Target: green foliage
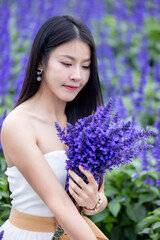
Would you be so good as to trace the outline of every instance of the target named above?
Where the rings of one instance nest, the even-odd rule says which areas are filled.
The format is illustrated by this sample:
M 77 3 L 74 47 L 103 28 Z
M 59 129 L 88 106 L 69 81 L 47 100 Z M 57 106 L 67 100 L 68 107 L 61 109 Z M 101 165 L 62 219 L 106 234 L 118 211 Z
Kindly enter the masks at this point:
M 158 23 L 155 19 L 149 18 L 146 20 L 145 27 L 145 31 L 149 41 L 149 48 L 151 55 L 155 61 L 156 58 L 157 59 L 158 56 L 160 52 L 160 23 Z
M 0 159 L 0 225 L 8 218 L 11 207 L 9 198 L 8 185 L 7 180 L 4 174 L 6 167 L 6 165 L 3 157 L 1 154 Z
M 158 175 L 153 171 L 148 172 L 150 173 L 140 172 L 140 166 L 139 159 L 135 159 L 133 163 L 129 165 L 122 168 L 117 168 L 111 173 L 107 172 L 106 176 L 105 187 L 105 193 L 108 199 L 108 205 L 106 209 L 102 212 L 98 214 L 91 217 L 91 218 L 102 230 L 106 234 L 110 240 L 139 240 L 144 239 L 159 239 L 160 213 L 160 208 L 156 209 L 158 204 L 160 204 L 160 189 L 154 185 L 150 186 L 148 184 L 144 184 L 144 180 L 149 176 L 154 182 L 158 179 Z M 134 177 L 136 172 L 139 176 Z
M 146 217 L 141 221 L 137 224 L 137 226 L 136 231 L 142 236 L 148 236 L 146 235 L 150 234 L 150 239 L 157 240 L 159 240 L 160 238 L 160 208 L 158 208 L 153 211 L 148 213 L 148 216 Z

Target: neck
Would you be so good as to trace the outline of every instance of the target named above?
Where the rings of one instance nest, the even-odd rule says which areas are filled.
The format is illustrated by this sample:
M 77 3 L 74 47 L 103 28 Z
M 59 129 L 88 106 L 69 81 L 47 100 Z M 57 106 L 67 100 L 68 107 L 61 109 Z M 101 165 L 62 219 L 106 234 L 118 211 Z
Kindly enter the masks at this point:
M 59 99 L 58 99 L 52 94 L 50 92 L 44 91 L 39 90 L 31 99 L 32 104 L 34 111 L 35 112 L 36 112 L 47 119 L 48 119 L 48 122 L 52 122 L 56 121 L 63 124 L 66 119 L 65 111 L 66 103 L 67 102 L 64 102 Z

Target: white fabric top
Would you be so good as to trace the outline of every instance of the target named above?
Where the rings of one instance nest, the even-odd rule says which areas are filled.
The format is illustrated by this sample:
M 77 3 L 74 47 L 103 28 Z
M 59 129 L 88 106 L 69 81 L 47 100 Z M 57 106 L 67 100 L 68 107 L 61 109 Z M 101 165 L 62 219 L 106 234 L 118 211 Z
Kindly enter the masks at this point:
M 4 173 L 7 175 L 9 184 L 9 188 L 11 192 L 10 196 L 12 199 L 11 203 L 14 208 L 24 213 L 26 213 L 38 216 L 50 217 L 54 216 L 54 215 L 33 189 L 31 187 L 23 176 L 15 166 L 11 167 L 6 169 L 8 170 Z M 65 186 L 65 183 L 67 171 L 65 169 L 65 161 L 67 158 L 65 152 L 66 151 L 61 150 L 59 151 L 55 151 L 44 154 L 44 156 L 49 165 L 63 186 Z

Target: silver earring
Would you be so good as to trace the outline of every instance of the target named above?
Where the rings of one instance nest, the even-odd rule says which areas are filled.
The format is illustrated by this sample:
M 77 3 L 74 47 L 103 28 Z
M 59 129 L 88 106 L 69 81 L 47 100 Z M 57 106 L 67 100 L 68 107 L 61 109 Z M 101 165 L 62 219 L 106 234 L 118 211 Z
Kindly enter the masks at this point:
M 41 81 L 42 77 L 42 71 L 44 70 L 40 69 L 37 69 L 37 81 Z

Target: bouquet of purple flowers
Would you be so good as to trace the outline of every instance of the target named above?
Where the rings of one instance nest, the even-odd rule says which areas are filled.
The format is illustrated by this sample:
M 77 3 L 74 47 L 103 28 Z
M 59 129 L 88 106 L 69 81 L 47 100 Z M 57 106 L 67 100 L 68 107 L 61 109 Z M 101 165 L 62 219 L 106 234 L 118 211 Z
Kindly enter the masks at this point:
M 133 124 L 129 121 L 125 123 L 118 117 L 118 113 L 113 114 L 112 109 L 112 100 L 111 98 L 106 106 L 100 106 L 95 114 L 89 116 L 78 120 L 74 126 L 67 122 L 67 128 L 61 129 L 57 122 L 55 124 L 59 137 L 62 142 L 64 141 L 68 148 L 66 151 L 67 160 L 66 161 L 66 170 L 72 169 L 77 174 L 87 183 L 87 179 L 84 175 L 79 169 L 79 164 L 85 169 L 90 171 L 94 176 L 97 183 L 100 183 L 100 179 L 105 173 L 107 169 L 111 172 L 115 166 L 122 166 L 132 161 L 133 158 L 140 156 L 142 152 L 152 148 L 152 146 L 146 142 L 150 135 L 155 135 L 154 131 L 139 129 L 135 129 Z M 66 190 L 69 195 L 68 185 L 68 181 L 70 177 L 68 173 L 66 184 Z

